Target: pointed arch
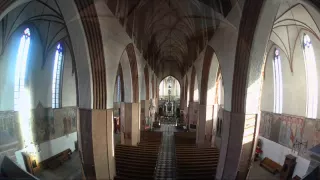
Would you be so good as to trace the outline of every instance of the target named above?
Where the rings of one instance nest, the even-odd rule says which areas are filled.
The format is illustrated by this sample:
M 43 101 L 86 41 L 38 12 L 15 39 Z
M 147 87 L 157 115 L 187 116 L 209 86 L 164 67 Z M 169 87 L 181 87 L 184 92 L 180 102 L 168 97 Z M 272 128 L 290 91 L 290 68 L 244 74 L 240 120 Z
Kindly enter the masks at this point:
M 124 84 L 123 73 L 121 64 L 119 63 L 117 72 L 116 81 L 115 80 L 116 86 L 118 82 L 118 78 L 119 76 L 120 84 L 120 95 L 121 93 L 120 98 L 120 102 L 123 102 L 124 100 L 125 95 L 124 88 Z
M 132 80 L 133 96 L 133 102 L 135 103 L 139 102 L 139 87 L 138 70 L 136 56 L 134 48 L 134 45 L 131 43 L 126 46 L 126 50 L 129 60 L 130 67 L 131 71 Z
M 204 57 L 202 73 L 201 87 L 200 100 L 200 104 L 202 105 L 206 105 L 207 103 L 207 96 L 208 82 L 210 70 L 212 59 L 214 52 L 213 48 L 211 46 L 207 46 L 206 51 Z

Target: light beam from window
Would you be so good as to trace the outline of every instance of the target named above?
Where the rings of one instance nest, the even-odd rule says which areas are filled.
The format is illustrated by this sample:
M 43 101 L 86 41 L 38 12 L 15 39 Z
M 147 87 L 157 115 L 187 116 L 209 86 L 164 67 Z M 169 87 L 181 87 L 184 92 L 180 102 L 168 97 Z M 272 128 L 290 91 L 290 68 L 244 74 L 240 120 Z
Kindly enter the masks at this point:
M 15 77 L 14 96 L 14 110 L 17 111 L 19 110 L 21 105 L 23 102 L 22 101 L 25 89 L 25 84 L 26 68 L 30 43 L 30 29 L 26 28 L 20 40 L 20 43 L 16 62 Z

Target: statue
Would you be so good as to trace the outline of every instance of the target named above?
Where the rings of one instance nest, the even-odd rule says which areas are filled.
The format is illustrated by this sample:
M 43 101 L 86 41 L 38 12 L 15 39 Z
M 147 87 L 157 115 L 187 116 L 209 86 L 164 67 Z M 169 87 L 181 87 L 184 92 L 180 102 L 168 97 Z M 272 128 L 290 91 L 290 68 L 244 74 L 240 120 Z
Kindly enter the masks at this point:
M 149 116 L 151 121 L 150 123 L 151 125 L 154 121 L 156 109 L 155 108 L 155 104 L 154 100 L 151 100 L 149 106 Z

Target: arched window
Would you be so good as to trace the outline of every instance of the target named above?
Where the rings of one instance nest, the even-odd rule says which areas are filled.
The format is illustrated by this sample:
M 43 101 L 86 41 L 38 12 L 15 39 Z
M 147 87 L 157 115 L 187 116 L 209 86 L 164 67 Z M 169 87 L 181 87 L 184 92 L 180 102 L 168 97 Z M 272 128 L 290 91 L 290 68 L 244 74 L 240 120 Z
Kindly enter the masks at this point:
M 23 101 L 23 97 L 25 88 L 26 65 L 27 65 L 28 54 L 30 43 L 30 29 L 28 28 L 26 28 L 21 38 L 17 56 L 15 73 L 15 77 L 14 96 L 14 110 L 17 111 L 19 110 L 20 100 L 21 99 L 22 99 L 21 102 Z
M 275 51 L 273 63 L 273 67 L 274 85 L 274 112 L 277 113 L 281 114 L 282 113 L 283 97 L 283 90 L 282 75 L 281 62 L 280 53 L 278 49 L 275 49 Z
M 121 102 L 121 82 L 120 75 L 118 75 L 117 78 L 117 102 Z
M 63 67 L 63 49 L 60 43 L 59 43 L 56 48 L 54 63 L 53 73 L 52 88 L 52 108 L 60 108 L 61 106 L 60 96 L 61 94 L 61 84 L 62 74 L 61 74 Z
M 309 118 L 316 118 L 317 116 L 318 95 L 318 83 L 316 65 L 315 57 L 313 48 L 310 37 L 309 36 L 305 34 L 303 37 L 304 56 L 306 72 L 307 87 L 307 91 L 306 112 L 306 116 Z

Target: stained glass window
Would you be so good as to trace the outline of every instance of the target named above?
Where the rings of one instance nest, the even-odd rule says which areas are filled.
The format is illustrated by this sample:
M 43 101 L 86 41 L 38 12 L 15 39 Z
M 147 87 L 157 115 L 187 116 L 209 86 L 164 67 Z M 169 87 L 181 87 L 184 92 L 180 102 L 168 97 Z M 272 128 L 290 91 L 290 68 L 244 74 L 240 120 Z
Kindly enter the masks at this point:
M 280 55 L 280 51 L 277 49 L 275 49 L 275 51 L 273 63 L 273 67 L 274 85 L 274 112 L 277 113 L 281 114 L 282 113 L 283 97 L 283 90 L 282 75 L 281 60 Z
M 121 82 L 120 75 L 118 75 L 117 78 L 117 102 L 121 102 Z
M 62 74 L 61 74 L 63 67 L 63 49 L 60 43 L 59 43 L 56 48 L 54 63 L 53 73 L 52 88 L 52 108 L 59 108 L 61 107 L 61 103 L 60 99 L 61 95 L 61 84 Z

